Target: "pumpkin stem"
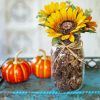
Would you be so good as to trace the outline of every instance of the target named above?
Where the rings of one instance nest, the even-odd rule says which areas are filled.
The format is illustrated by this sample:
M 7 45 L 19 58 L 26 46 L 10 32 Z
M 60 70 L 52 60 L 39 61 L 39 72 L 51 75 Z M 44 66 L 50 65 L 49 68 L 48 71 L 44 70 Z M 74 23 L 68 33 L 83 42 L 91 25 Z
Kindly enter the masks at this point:
M 18 56 L 24 51 L 21 50 L 17 52 L 14 59 L 14 64 L 17 64 L 18 62 Z
M 45 50 L 41 49 L 38 50 L 43 53 L 43 56 L 45 60 L 46 58 L 46 54 Z

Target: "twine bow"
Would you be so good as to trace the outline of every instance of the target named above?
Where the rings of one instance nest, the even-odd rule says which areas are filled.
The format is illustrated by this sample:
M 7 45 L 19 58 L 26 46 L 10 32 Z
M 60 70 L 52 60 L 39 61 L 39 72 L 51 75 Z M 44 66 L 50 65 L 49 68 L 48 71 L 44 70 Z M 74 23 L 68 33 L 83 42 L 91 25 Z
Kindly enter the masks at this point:
M 57 45 L 57 47 L 62 48 L 62 49 L 54 61 L 55 64 L 55 62 L 58 58 L 59 56 L 65 48 L 78 60 L 81 62 L 86 63 L 83 61 L 85 60 L 81 58 L 70 49 L 81 49 L 83 46 L 83 42 L 81 41 L 76 42 L 78 41 L 75 41 L 75 42 L 68 45 L 65 45 L 62 41 L 61 43 L 60 41 L 61 45 Z

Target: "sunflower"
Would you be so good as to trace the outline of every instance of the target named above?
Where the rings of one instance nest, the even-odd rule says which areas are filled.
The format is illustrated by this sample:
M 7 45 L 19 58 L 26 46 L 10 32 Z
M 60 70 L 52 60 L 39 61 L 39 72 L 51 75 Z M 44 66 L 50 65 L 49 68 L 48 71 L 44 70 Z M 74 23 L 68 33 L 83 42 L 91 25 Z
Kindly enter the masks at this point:
M 52 2 L 49 4 L 44 6 L 44 10 L 40 10 L 40 13 L 39 11 L 38 15 L 40 19 L 39 20 L 40 22 L 44 22 L 48 16 L 49 16 L 53 13 L 59 10 L 66 9 L 67 9 L 68 5 L 66 2 L 62 2 L 60 3 L 56 2 Z
M 51 16 L 49 16 L 46 23 L 45 22 L 45 26 L 49 27 L 49 29 L 45 30 L 48 32 L 48 36 L 53 37 L 53 38 L 58 37 L 62 40 L 64 40 L 68 39 L 72 42 L 76 41 L 75 40 L 74 33 L 78 32 L 81 29 L 87 26 L 85 25 L 87 24 L 85 24 L 87 20 L 85 19 L 87 18 L 84 13 L 83 10 L 79 10 L 79 7 L 77 7 L 74 9 L 71 8 L 73 7 L 69 7 L 66 11 L 66 9 L 64 9 L 57 11 L 56 12 L 51 14 Z
M 91 15 L 90 17 L 89 15 L 86 19 L 88 20 L 86 24 L 86 26 L 85 30 L 88 30 L 86 31 L 90 30 L 94 32 L 96 31 L 95 27 L 97 27 L 97 25 L 95 21 L 91 21 L 92 19 Z

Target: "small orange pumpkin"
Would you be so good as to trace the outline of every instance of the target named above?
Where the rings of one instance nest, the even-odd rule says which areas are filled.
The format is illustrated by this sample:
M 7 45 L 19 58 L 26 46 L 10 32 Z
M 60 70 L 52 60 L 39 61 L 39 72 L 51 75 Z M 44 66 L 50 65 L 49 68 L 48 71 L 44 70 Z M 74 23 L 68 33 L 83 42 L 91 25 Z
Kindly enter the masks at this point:
M 14 83 L 18 83 L 28 80 L 29 77 L 31 73 L 30 64 L 29 66 L 28 62 L 23 59 L 19 59 L 18 56 L 22 51 L 20 51 L 16 54 L 15 59 L 10 59 L 5 62 L 2 66 L 2 75 L 5 81 L 6 80 L 7 82 Z
M 31 62 L 31 68 L 32 66 L 31 70 L 34 75 L 40 78 L 50 78 L 51 76 L 51 61 L 50 56 L 46 56 L 46 52 L 44 50 L 40 49 L 39 52 L 40 50 L 43 54 L 43 56 L 38 56 L 34 58 Z

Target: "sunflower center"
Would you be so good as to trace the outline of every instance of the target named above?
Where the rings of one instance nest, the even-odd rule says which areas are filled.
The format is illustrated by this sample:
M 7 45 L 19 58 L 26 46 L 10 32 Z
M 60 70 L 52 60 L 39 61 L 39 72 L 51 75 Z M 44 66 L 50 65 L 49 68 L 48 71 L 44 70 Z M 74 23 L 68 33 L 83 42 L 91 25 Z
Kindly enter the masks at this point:
M 65 21 L 61 23 L 59 28 L 59 32 L 60 32 L 65 35 L 72 31 L 75 27 L 76 26 L 75 22 L 71 21 Z

